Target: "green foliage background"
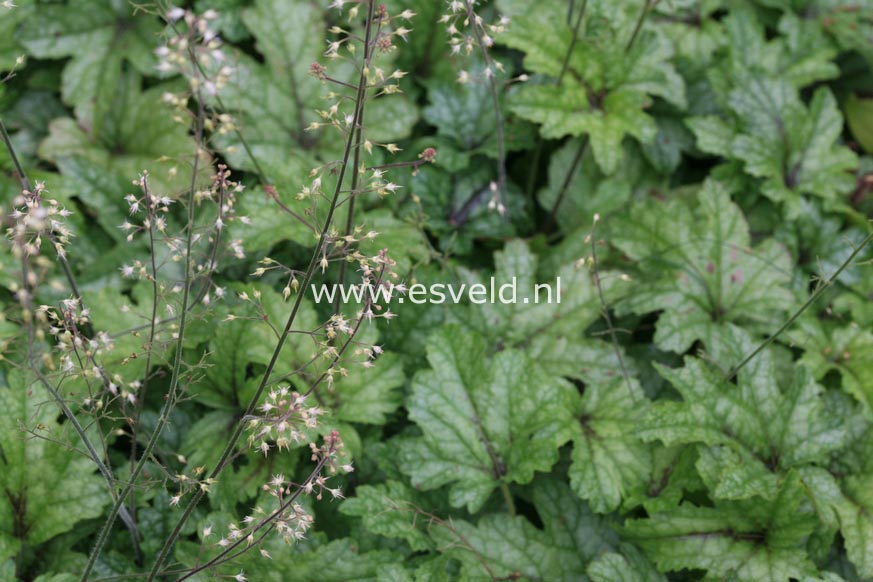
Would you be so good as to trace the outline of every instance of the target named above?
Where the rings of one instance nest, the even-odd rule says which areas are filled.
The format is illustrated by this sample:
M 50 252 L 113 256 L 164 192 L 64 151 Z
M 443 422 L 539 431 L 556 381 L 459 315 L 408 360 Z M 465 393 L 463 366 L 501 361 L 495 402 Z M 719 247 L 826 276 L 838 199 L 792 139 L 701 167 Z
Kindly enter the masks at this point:
M 269 561 L 253 551 L 219 572 L 252 580 L 361 581 L 523 580 L 621 582 L 670 580 L 829 581 L 873 580 L 873 273 L 866 248 L 818 303 L 733 377 L 733 367 L 792 316 L 868 234 L 873 200 L 873 6 L 863 0 L 664 0 L 653 4 L 637 1 L 497 0 L 478 7 L 490 19 L 497 10 L 512 20 L 492 52 L 507 68 L 500 80 L 529 75 L 500 93 L 508 154 L 507 221 L 488 209 L 488 184 L 497 177 L 498 144 L 490 94 L 482 81 L 457 84 L 458 71 L 480 68 L 475 56 L 449 58 L 439 0 L 389 0 L 388 12 L 416 11 L 409 40 L 390 58 L 404 71 L 403 94 L 376 99 L 364 119 L 370 140 L 400 143 L 402 161 L 433 145 L 437 163 L 391 175 L 403 187 L 397 195 L 361 205 L 356 221 L 382 233 L 368 252 L 387 246 L 410 282 L 466 282 L 517 277 L 520 290 L 561 275 L 565 295 L 560 305 L 397 305 L 398 319 L 367 332 L 387 350 L 373 370 L 355 370 L 325 397 L 327 427 L 340 429 L 357 466 L 342 484 L 348 500 L 311 503 L 317 524 L 308 539 L 290 547 L 268 536 Z M 185 166 L 168 171 L 195 148 L 191 133 L 160 100 L 181 81 L 156 71 L 162 23 L 123 0 L 16 1 L 17 8 L 0 11 L 0 70 L 12 70 L 19 54 L 28 60 L 0 89 L 0 110 L 25 169 L 74 213 L 71 261 L 93 308 L 94 328 L 121 331 L 141 323 L 143 290 L 121 278 L 119 268 L 146 250 L 116 228 L 126 219 L 130 179 L 149 168 L 157 190 L 176 196 L 186 188 Z M 110 502 L 94 466 L 75 449 L 75 435 L 17 359 L 21 330 L 12 318 L 0 322 L 4 359 L 0 366 L 0 582 L 76 580 Z M 286 204 L 291 205 L 310 168 L 337 158 L 342 144 L 329 135 L 303 133 L 324 103 L 322 82 L 309 75 L 309 65 L 320 58 L 337 12 L 308 0 L 197 0 L 192 7 L 215 10 L 238 69 L 221 98 Z M 184 345 L 193 361 L 210 352 L 209 368 L 191 382 L 160 443 L 161 459 L 171 470 L 214 464 L 272 351 L 271 331 L 250 320 L 226 321 L 246 307 L 231 301 L 205 309 Z M 276 211 L 233 133 L 217 138 L 226 161 L 248 187 L 237 208 L 254 223 L 230 225 L 231 237 L 244 240 L 248 257 L 225 262 L 215 278 L 235 291 L 260 289 L 265 312 L 281 321 L 286 310 L 279 278 L 247 279 L 264 255 L 299 264 L 314 243 L 310 233 Z M 191 567 L 216 539 L 201 545 L 204 527 L 220 531 L 262 501 L 260 487 L 273 473 L 306 474 L 309 453 L 301 449 L 270 458 L 244 457 L 221 476 L 175 548 L 174 564 Z M 149 564 L 179 515 L 168 503 L 172 490 L 157 487 L 136 496 L 145 558 Z M 126 536 L 114 535 L 93 578 L 117 581 L 139 571 Z M 106 425 L 109 459 L 122 479 L 130 467 L 123 418 Z M 6 251 L 0 254 L 0 306 L 15 304 L 16 264 Z M 0 152 L 0 195 L 7 210 L 20 189 L 6 151 Z M 303 341 L 282 355 L 288 371 L 309 357 Z M 306 302 L 300 326 L 314 326 L 328 308 Z M 69 297 L 62 284 L 41 286 L 39 304 Z M 118 359 L 138 350 L 142 340 L 127 335 L 116 342 Z M 153 426 L 162 395 L 153 389 L 142 421 Z M 120 371 L 128 382 L 146 371 L 139 360 Z M 62 281 L 58 267 L 46 266 L 49 281 Z

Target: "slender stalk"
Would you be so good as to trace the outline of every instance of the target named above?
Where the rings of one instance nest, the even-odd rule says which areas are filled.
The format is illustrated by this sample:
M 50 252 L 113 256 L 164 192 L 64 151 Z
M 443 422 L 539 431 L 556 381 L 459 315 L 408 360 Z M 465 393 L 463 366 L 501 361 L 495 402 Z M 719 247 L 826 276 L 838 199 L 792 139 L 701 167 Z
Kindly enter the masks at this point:
M 301 289 L 296 298 L 290 314 L 259 384 L 242 417 L 252 414 L 268 383 L 299 311 L 307 289 L 314 274 L 336 210 L 347 172 L 356 133 L 351 131 L 346 141 L 335 188 L 321 232 L 302 281 Z M 159 573 L 183 527 L 204 495 L 202 490 L 198 488 L 156 557 L 147 581 L 152 582 Z M 210 478 L 215 478 L 221 472 L 232 455 L 245 427 L 243 422 L 239 421 L 221 456 L 210 474 Z M 367 69 L 362 65 L 358 84 L 353 118 L 355 128 L 362 123 L 363 103 L 365 99 L 367 86 Z M 369 2 L 365 42 L 369 44 L 372 32 L 374 2 Z
M 615 354 L 619 362 L 622 373 L 632 400 L 636 401 L 636 395 L 632 385 L 630 375 L 626 365 L 616 333 L 615 329 L 604 294 L 598 268 L 596 229 L 599 220 L 599 216 L 595 215 L 594 221 L 591 234 L 592 260 L 591 273 L 601 307 L 604 319 L 607 325 L 610 338 Z
M 498 180 L 497 187 L 499 200 L 504 209 L 508 211 L 506 192 L 507 181 L 506 162 L 506 153 L 503 117 L 495 78 L 496 70 L 487 47 L 483 41 L 486 33 L 473 9 L 473 0 L 466 0 L 467 16 L 476 33 L 479 48 L 485 62 L 490 94 L 494 111 L 495 121 L 496 138 L 498 153 Z
M 586 10 L 587 6 L 587 0 L 583 0 L 573 28 L 573 32 L 571 37 L 571 41 L 565 54 L 560 73 L 556 81 L 557 86 L 561 85 L 566 74 L 569 69 L 569 65 L 572 54 L 578 41 L 579 34 Z
M 544 230 L 550 228 L 557 223 L 557 217 L 560 207 L 564 200 L 574 177 L 588 147 L 589 141 L 587 134 L 581 138 L 575 154 L 569 166 L 566 174 L 547 218 L 543 226 Z
M 354 217 L 355 205 L 360 174 L 360 156 L 363 139 L 363 121 L 357 127 L 354 147 L 353 166 L 351 176 L 350 192 L 344 233 L 347 238 L 354 228 Z M 363 68 L 369 67 L 372 56 L 371 42 L 368 37 L 364 45 Z M 338 282 L 340 287 L 344 286 L 347 267 L 346 261 L 341 261 Z M 374 0 L 368 0 L 368 14 L 374 13 Z M 339 312 L 340 304 L 339 296 L 334 303 L 333 308 L 334 313 Z M 361 109 L 362 119 L 365 104 L 362 104 Z
M 218 252 L 222 239 L 222 228 L 215 228 L 212 237 L 211 250 L 207 253 L 208 259 L 202 286 L 191 303 L 191 306 L 198 304 L 207 296 L 212 284 L 212 277 L 217 269 Z M 219 165 L 218 170 L 222 174 L 218 182 L 217 221 L 223 224 L 224 216 L 224 206 L 226 198 L 226 181 L 223 173 L 226 167 Z
M 645 0 L 644 3 L 643 8 L 636 22 L 635 27 L 629 40 L 625 48 L 625 53 L 629 52 L 633 46 L 641 30 L 644 23 L 651 11 L 657 4 L 659 0 Z
M 149 383 L 152 358 L 156 333 L 156 325 L 159 297 L 159 289 L 157 277 L 158 271 L 156 259 L 154 231 L 154 213 L 155 205 L 148 186 L 147 176 L 143 176 L 143 187 L 149 222 L 148 231 L 150 263 L 152 286 L 152 306 L 145 367 L 145 375 L 137 395 L 137 399 L 132 417 L 131 432 L 130 465 L 133 466 L 136 462 L 139 423 Z M 129 511 L 134 519 L 136 515 L 136 498 L 135 491 L 131 491 Z
M 778 338 L 783 333 L 796 322 L 799 317 L 823 295 L 826 290 L 832 286 L 843 272 L 873 239 L 873 232 L 870 232 L 861 242 L 831 276 L 820 284 L 801 307 L 786 320 L 778 330 L 767 338 L 748 354 L 736 365 L 731 368 L 724 376 L 724 381 L 729 381 L 744 367 Z
M 133 468 L 127 483 L 112 508 L 98 536 L 80 580 L 86 582 L 107 540 L 115 519 L 143 469 L 150 458 L 160 436 L 168 424 L 170 415 L 177 401 L 181 371 L 183 346 L 188 314 L 188 304 L 192 280 L 192 252 L 194 237 L 194 202 L 201 149 L 204 131 L 205 109 L 202 95 L 198 89 L 197 96 L 198 110 L 195 134 L 197 148 L 193 164 L 192 175 L 187 204 L 186 244 L 185 261 L 185 278 L 180 319 L 170 387 L 156 425 L 139 461 Z

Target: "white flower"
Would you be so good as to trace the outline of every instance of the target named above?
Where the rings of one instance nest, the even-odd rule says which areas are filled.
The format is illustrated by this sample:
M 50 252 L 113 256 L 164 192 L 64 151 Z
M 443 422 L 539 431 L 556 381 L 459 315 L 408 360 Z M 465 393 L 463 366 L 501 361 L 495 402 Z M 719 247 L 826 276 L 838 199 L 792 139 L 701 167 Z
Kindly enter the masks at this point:
M 170 22 L 175 22 L 179 20 L 185 16 L 185 10 L 181 8 L 177 7 L 173 7 L 167 12 L 167 17 Z

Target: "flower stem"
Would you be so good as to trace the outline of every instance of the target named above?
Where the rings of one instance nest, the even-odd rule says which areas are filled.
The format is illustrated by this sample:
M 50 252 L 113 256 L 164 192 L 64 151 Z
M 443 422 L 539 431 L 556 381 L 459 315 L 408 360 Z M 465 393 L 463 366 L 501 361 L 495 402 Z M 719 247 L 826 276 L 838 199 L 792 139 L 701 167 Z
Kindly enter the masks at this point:
M 833 285 L 842 273 L 873 239 L 873 232 L 870 232 L 861 242 L 829 278 L 822 282 L 802 306 L 789 317 L 777 331 L 768 337 L 725 374 L 724 381 L 730 381 L 744 367 L 760 353 L 776 340 L 779 336 L 792 326 L 801 315 L 823 295 L 825 291 Z
M 194 237 L 194 218 L 196 183 L 199 172 L 199 163 L 204 130 L 205 108 L 202 96 L 198 91 L 197 99 L 198 107 L 195 135 L 197 148 L 194 160 L 187 204 L 186 246 L 185 257 L 185 277 L 179 326 L 169 391 L 155 427 L 138 463 L 133 468 L 126 485 L 115 502 L 98 536 L 80 580 L 86 582 L 107 540 L 115 519 L 149 459 L 161 434 L 166 427 L 173 409 L 178 400 L 183 347 L 188 313 L 188 304 L 192 281 L 192 252 Z
M 344 233 L 347 238 L 352 232 L 354 225 L 354 211 L 360 175 L 360 156 L 363 140 L 363 116 L 365 103 L 361 103 L 361 122 L 353 130 L 355 137 L 349 199 Z M 371 25 L 368 23 L 367 37 L 364 44 L 363 62 L 362 66 L 364 70 L 369 67 L 372 55 L 371 48 L 370 30 Z M 347 266 L 346 261 L 341 261 L 338 284 L 341 288 L 345 283 Z M 338 313 L 340 308 L 340 302 L 338 297 L 333 306 L 334 313 Z M 374 0 L 369 0 L 368 13 L 372 13 L 374 9 Z
M 40 371 L 33 348 L 33 336 L 32 322 L 28 322 L 30 368 L 40 382 L 53 398 L 64 415 L 71 424 L 85 447 L 91 459 L 97 467 L 107 484 L 111 499 L 115 500 L 116 481 L 109 466 L 103 462 L 102 457 L 90 441 L 84 429 L 73 412 L 67 405 L 63 398 L 44 374 Z M 5 125 L 0 118 L 0 134 L 18 175 L 22 190 L 32 191 L 33 188 L 19 160 Z M 137 527 L 131 514 L 126 509 L 121 512 L 121 518 L 130 532 L 135 558 L 141 559 L 140 539 Z M 56 254 L 58 260 L 66 276 L 74 297 L 78 302 L 80 306 L 84 306 L 68 261 L 60 254 Z M 50 239 L 56 244 L 54 234 L 50 233 Z M 25 267 L 24 284 L 27 285 L 26 266 Z M 90 335 L 94 333 L 89 324 Z
M 272 376 L 273 371 L 299 311 L 307 288 L 314 274 L 334 216 L 342 190 L 357 132 L 352 131 L 347 138 L 335 188 L 324 224 L 313 252 L 291 312 L 257 388 L 242 416 L 244 418 L 252 414 Z M 203 489 L 198 489 L 182 514 L 156 557 L 146 582 L 152 582 L 159 573 L 183 527 L 204 495 Z M 210 478 L 216 478 L 231 457 L 245 427 L 244 422 L 239 421 L 221 456 L 210 474 Z M 367 86 L 366 66 L 362 66 L 356 95 L 354 117 L 354 127 L 361 125 Z M 366 23 L 366 45 L 370 42 L 375 3 L 371 0 L 368 5 L 368 15 Z

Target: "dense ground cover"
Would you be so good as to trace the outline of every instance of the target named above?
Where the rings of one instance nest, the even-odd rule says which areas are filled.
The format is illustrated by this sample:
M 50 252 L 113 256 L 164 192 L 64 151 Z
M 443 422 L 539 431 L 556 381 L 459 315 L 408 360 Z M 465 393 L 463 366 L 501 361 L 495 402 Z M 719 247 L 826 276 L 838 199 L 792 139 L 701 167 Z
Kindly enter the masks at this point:
M 873 579 L 873 283 L 870 214 L 873 209 L 873 6 L 861 0 L 338 0 L 198 0 L 182 5 L 121 0 L 0 1 L 0 195 L 5 236 L 0 260 L 0 582 L 92 580 L 383 581 L 508 580 L 635 582 L 664 580 L 855 581 Z M 517 285 L 519 297 L 560 277 L 561 302 L 413 301 L 413 285 Z M 406 290 L 405 300 L 316 301 L 310 287 L 326 282 Z

